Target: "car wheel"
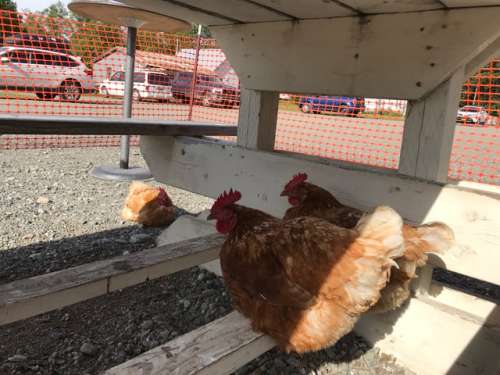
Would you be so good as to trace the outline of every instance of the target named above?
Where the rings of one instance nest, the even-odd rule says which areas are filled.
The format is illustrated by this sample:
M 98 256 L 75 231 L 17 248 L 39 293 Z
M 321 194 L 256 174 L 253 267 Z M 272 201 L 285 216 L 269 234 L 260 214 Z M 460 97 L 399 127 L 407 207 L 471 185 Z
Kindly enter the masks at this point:
M 106 97 L 107 98 L 111 97 L 110 96 L 108 89 L 104 86 L 101 89 L 101 91 L 102 95 Z
M 302 112 L 308 114 L 308 113 L 312 113 L 313 111 L 312 106 L 308 103 L 304 103 L 303 105 L 302 103 L 301 110 Z
M 62 101 L 74 102 L 79 100 L 82 94 L 82 90 L 81 86 L 78 81 L 72 80 L 68 80 L 61 83 L 59 95 Z

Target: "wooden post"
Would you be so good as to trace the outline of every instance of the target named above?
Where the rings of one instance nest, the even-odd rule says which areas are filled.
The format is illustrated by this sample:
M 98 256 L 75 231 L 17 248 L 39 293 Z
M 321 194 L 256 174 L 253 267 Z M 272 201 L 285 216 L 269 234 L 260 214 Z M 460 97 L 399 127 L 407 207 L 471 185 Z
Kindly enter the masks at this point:
M 456 124 L 456 118 L 462 85 L 464 81 L 464 66 L 453 73 L 451 77 L 436 88 L 430 94 L 419 100 L 409 102 L 405 124 L 402 146 L 400 156 L 399 173 L 428 180 L 446 183 L 448 176 L 448 170 Z
M 277 92 L 242 89 L 241 94 L 237 138 L 237 142 L 239 146 L 246 148 L 269 151 L 273 151 L 274 147 L 276 132 L 278 107 L 279 101 L 279 93 Z

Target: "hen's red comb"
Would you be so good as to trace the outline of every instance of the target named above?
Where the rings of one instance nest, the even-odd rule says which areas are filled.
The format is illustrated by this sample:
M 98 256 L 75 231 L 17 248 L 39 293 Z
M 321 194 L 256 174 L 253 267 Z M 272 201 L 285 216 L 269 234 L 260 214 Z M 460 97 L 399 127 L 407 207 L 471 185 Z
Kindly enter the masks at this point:
M 172 202 L 165 189 L 160 187 L 159 189 L 159 193 L 157 197 L 157 198 L 161 205 L 169 206 L 172 205 Z
M 296 187 L 301 184 L 307 180 L 308 176 L 306 173 L 299 173 L 295 175 L 294 175 L 292 179 L 285 185 L 284 190 L 284 191 L 288 192 L 292 190 Z
M 229 192 L 224 191 L 217 199 L 213 205 L 211 209 L 212 213 L 217 210 L 229 205 L 233 204 L 241 199 L 241 193 L 238 191 L 230 189 Z

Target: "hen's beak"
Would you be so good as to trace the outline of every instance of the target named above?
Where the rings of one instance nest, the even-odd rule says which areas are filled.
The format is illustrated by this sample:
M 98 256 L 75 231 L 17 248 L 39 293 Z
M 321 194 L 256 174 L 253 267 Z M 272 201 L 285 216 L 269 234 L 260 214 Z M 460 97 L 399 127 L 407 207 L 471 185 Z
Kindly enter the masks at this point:
M 288 196 L 289 196 L 289 193 L 287 191 L 283 190 L 280 195 L 281 197 Z
M 207 220 L 215 220 L 215 218 L 213 214 L 211 213 L 207 216 Z

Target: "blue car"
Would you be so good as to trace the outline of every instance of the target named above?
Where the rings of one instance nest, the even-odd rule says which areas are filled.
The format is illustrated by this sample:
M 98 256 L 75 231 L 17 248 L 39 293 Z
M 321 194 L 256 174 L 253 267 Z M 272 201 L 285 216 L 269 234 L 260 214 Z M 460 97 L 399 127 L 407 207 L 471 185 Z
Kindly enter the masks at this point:
M 317 113 L 326 112 L 350 115 L 356 115 L 365 110 L 364 98 L 358 97 L 332 96 L 307 96 L 305 97 L 301 97 L 299 101 L 299 107 L 303 113 Z

